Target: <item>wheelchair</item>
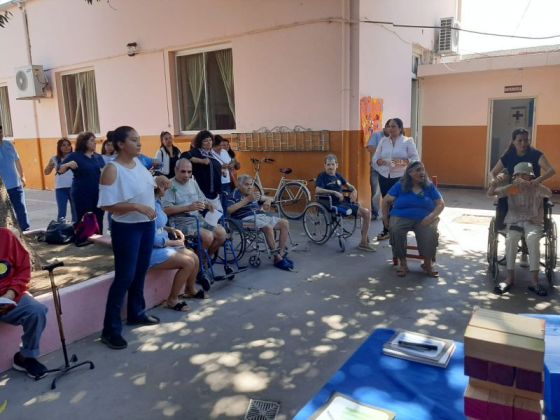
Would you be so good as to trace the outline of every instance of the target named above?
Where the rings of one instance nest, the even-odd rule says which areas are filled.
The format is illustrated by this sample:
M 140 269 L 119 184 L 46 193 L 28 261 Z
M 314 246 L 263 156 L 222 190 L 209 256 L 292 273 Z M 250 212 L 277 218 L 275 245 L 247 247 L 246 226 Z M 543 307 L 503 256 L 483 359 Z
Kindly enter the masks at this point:
M 255 268 L 260 266 L 262 262 L 262 254 L 266 254 L 269 258 L 273 257 L 279 250 L 269 248 L 263 231 L 256 228 L 257 224 L 256 220 L 259 213 L 253 212 L 254 221 L 236 219 L 229 216 L 223 218 L 223 225 L 226 231 L 229 242 L 228 250 L 224 246 L 224 252 L 220 251 L 218 255 L 218 260 L 237 264 L 244 258 L 248 256 L 248 264 Z M 289 251 L 299 246 L 292 241 L 291 235 L 289 233 Z M 278 232 L 274 229 L 275 241 L 278 240 Z M 273 201 L 272 206 L 278 208 L 277 204 Z
M 505 242 L 506 232 L 506 227 L 504 223 L 505 214 L 502 207 L 498 204 L 496 210 L 496 214 L 491 220 L 488 230 L 487 257 L 488 267 L 488 272 L 493 281 L 497 284 L 499 275 L 499 266 L 505 264 L 505 255 L 500 255 L 503 251 L 500 247 L 499 237 L 502 236 Z M 554 272 L 557 262 L 557 229 L 556 224 L 552 217 L 552 209 L 554 205 L 548 198 L 544 198 L 544 225 L 543 234 L 545 251 L 544 256 L 540 263 L 545 270 L 545 274 L 550 286 L 552 286 L 554 279 Z M 526 253 L 526 245 L 524 239 L 522 239 L 522 244 L 519 249 Z
M 242 272 L 246 268 L 239 265 L 237 256 L 229 235 L 226 239 L 216 257 L 211 257 L 208 252 L 203 246 L 200 234 L 201 227 L 199 218 L 193 215 L 187 214 L 183 217 L 191 218 L 195 221 L 197 235 L 185 235 L 185 246 L 194 250 L 199 258 L 200 264 L 200 270 L 199 274 L 208 278 L 210 285 L 216 281 L 229 280 L 233 280 L 236 274 Z M 215 263 L 223 265 L 224 275 L 217 275 L 214 268 Z M 225 255 L 226 258 L 220 260 L 219 255 Z M 173 222 L 170 226 L 174 227 Z
M 350 208 L 346 205 L 350 204 L 349 196 L 350 190 L 343 190 L 345 198 L 343 202 L 337 205 L 333 204 L 333 197 L 330 195 L 316 195 L 316 200 L 307 205 L 303 215 L 303 225 L 305 233 L 312 242 L 321 245 L 327 242 L 333 235 L 337 237 L 341 252 L 345 252 L 346 248 L 346 240 L 353 235 L 357 227 L 357 214 L 350 213 Z

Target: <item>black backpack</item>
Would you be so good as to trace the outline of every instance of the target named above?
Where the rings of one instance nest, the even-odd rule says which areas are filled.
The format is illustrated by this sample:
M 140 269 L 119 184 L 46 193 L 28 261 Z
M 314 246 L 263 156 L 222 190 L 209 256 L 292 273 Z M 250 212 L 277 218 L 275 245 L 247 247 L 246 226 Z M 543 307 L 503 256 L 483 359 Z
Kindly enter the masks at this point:
M 74 230 L 73 225 L 64 221 L 58 221 L 52 220 L 49 224 L 45 232 L 45 242 L 52 244 L 65 244 L 73 241 L 74 237 Z

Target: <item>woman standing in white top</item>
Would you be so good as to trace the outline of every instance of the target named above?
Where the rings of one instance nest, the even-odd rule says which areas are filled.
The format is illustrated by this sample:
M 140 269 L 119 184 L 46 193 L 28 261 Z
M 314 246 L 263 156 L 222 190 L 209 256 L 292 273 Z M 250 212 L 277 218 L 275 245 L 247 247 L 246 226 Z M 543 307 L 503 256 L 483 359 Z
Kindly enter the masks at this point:
M 155 157 L 162 165 L 158 172 L 170 179 L 175 176 L 175 167 L 176 163 L 180 156 L 181 152 L 173 143 L 173 136 L 167 131 L 162 131 L 160 134 L 160 149 L 156 153 Z
M 159 323 L 159 318 L 145 314 L 144 282 L 152 251 L 155 231 L 155 206 L 154 189 L 155 183 L 150 173 L 137 158 L 141 149 L 140 139 L 137 132 L 132 127 L 122 126 L 108 134 L 118 154 L 117 158 L 107 164 L 101 176 L 99 201 L 98 206 L 111 213 L 112 221 L 111 234 L 115 265 L 115 276 L 108 295 L 103 330 L 101 338 L 102 342 L 112 349 L 123 349 L 127 347 L 127 342 L 122 336 L 121 309 L 125 295 L 128 291 L 127 323 L 133 325 L 151 325 Z
M 387 121 L 387 127 L 390 136 L 382 138 L 378 146 L 372 159 L 374 163 L 374 169 L 379 173 L 379 186 L 382 197 L 383 199 L 389 190 L 404 174 L 405 170 L 409 163 L 419 160 L 418 153 L 412 138 L 405 138 L 403 123 L 400 118 L 393 118 Z M 388 239 L 389 235 L 388 226 L 384 226 L 383 230 L 377 237 L 378 240 Z
M 63 160 L 67 156 L 73 151 L 70 141 L 66 138 L 62 138 L 57 141 L 57 150 L 56 155 L 51 158 L 44 170 L 44 175 L 49 175 L 54 170 L 56 171 L 55 178 L 55 196 L 58 209 L 57 220 L 61 221 L 66 219 L 67 207 L 68 202 L 70 202 L 72 218 L 73 223 L 77 222 L 76 214 L 74 204 L 70 194 L 73 178 L 73 171 L 68 171 L 64 173 L 60 173 L 59 170 Z

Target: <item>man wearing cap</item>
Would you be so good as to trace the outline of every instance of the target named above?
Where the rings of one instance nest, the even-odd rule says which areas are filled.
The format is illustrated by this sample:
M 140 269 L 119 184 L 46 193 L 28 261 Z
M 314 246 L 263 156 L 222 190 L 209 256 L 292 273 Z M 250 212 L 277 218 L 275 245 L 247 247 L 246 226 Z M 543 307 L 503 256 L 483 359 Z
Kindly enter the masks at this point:
M 514 166 L 512 182 L 499 188 L 496 181 L 491 182 L 488 194 L 508 198 L 508 209 L 505 220 L 507 234 L 506 239 L 506 256 L 507 272 L 506 279 L 495 287 L 495 292 L 499 294 L 505 293 L 513 286 L 514 278 L 515 261 L 518 250 L 519 240 L 524 236 L 529 252 L 529 267 L 532 277 L 532 281 L 528 289 L 539 296 L 546 296 L 548 293 L 545 287 L 539 284 L 538 279 L 540 264 L 540 239 L 543 235 L 544 219 L 543 199 L 551 196 L 551 190 L 540 183 L 534 183 L 535 175 L 532 164 L 528 162 L 521 162 Z
M 18 153 L 12 143 L 4 139 L 2 126 L 0 124 L 0 177 L 4 183 L 8 193 L 11 202 L 14 209 L 17 220 L 22 231 L 26 231 L 30 228 L 26 206 L 24 188 L 26 184 L 25 177 Z

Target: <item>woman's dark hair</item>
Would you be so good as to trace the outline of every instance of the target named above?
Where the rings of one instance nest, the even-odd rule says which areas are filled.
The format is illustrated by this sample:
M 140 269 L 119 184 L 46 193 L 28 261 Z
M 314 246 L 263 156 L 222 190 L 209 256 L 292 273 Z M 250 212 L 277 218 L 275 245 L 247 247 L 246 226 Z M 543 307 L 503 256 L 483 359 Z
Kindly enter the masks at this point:
M 112 145 L 112 141 L 108 138 L 104 141 L 103 142 L 101 148 L 101 154 L 104 155 L 105 155 L 106 152 L 105 149 L 106 144 L 111 143 Z M 106 133 L 108 134 L 111 132 Z
M 160 134 L 160 146 L 164 147 L 163 143 L 163 140 L 166 135 L 170 135 L 171 137 L 171 133 L 167 131 L 162 131 Z
M 217 147 L 217 146 L 221 145 L 221 143 L 226 141 L 226 139 L 220 135 L 215 135 L 214 138 L 213 143 L 213 147 Z
M 227 150 L 227 152 L 230 157 L 230 158 L 235 159 L 236 157 L 235 151 L 230 146 Z M 224 138 L 223 141 L 224 141 L 230 145 L 230 143 L 229 139 Z
M 76 152 L 86 153 L 87 149 L 87 143 L 90 138 L 95 138 L 95 135 L 91 132 L 83 132 L 78 135 L 75 148 Z
M 192 144 L 195 149 L 198 149 L 202 147 L 202 141 L 208 138 L 212 139 L 212 144 L 214 141 L 214 137 L 212 133 L 207 130 L 203 130 L 198 132 L 194 139 L 193 138 Z
M 112 142 L 114 147 L 115 151 L 119 152 L 121 149 L 119 143 L 124 143 L 130 132 L 134 130 L 134 128 L 127 126 L 121 126 L 112 131 L 107 132 L 107 139 Z
M 502 158 L 503 157 L 510 152 L 515 149 L 514 142 L 518 135 L 525 135 L 529 136 L 529 132 L 527 129 L 523 128 L 518 128 L 514 130 L 513 131 L 511 137 L 511 141 L 508 147 L 504 152 L 501 157 Z M 531 148 L 531 146 L 528 147 Z
M 402 185 L 402 192 L 408 192 L 412 191 L 413 183 L 412 176 L 411 178 L 410 172 L 418 166 L 424 164 L 420 161 L 415 161 L 410 163 L 406 168 L 405 172 L 400 181 Z M 423 189 L 431 185 L 432 183 L 429 178 L 427 171 L 424 181 L 421 185 Z
M 404 133 L 404 128 L 403 121 L 399 118 L 391 118 L 391 119 L 387 121 L 386 125 L 387 125 L 391 122 L 397 123 L 396 124 L 400 130 L 400 134 L 403 135 Z
M 63 158 L 62 150 L 61 149 L 63 144 L 66 142 L 70 144 L 70 152 L 72 152 L 72 145 L 69 139 L 65 137 L 61 137 L 57 142 L 56 153 L 56 155 L 58 162 L 61 162 Z

